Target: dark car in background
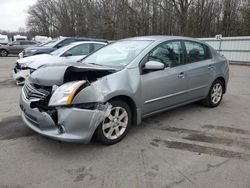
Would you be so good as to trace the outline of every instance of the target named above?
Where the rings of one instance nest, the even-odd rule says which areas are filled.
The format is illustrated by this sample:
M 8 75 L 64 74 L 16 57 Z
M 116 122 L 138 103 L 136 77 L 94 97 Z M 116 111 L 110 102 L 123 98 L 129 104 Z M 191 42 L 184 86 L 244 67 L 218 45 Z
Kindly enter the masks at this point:
M 34 46 L 38 45 L 38 43 L 34 41 L 22 40 L 16 40 L 18 41 L 14 41 L 6 45 L 0 45 L 0 56 L 5 57 L 9 55 L 10 54 L 18 54 L 26 48 L 31 47 L 29 46 Z
M 69 44 L 73 42 L 82 41 L 88 41 L 103 42 L 107 43 L 107 41 L 103 39 L 90 38 L 86 37 L 69 37 L 54 41 L 53 41 L 41 46 L 32 47 L 24 49 L 19 55 L 19 58 L 27 57 L 29 56 L 41 54 L 48 54 L 59 48 Z

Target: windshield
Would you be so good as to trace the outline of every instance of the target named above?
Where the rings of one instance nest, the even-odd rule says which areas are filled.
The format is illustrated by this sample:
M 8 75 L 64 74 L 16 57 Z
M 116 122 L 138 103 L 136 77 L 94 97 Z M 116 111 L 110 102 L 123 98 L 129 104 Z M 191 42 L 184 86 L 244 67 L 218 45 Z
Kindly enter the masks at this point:
M 119 41 L 102 48 L 84 59 L 82 62 L 84 63 L 95 64 L 105 66 L 120 68 L 124 67 L 127 65 L 139 55 L 146 47 L 150 45 L 153 41 L 129 41 L 125 40 L 127 41 Z
M 50 45 L 50 44 L 55 42 L 57 40 L 52 40 L 47 42 L 46 42 L 39 45 L 40 46 L 45 46 Z
M 60 48 L 52 52 L 51 55 L 59 55 L 66 50 L 70 48 L 70 45 L 73 46 L 72 44 L 68 45 L 67 45 Z
M 49 47 L 53 48 L 58 42 L 59 41 L 61 40 L 53 40 L 49 42 L 41 45 L 41 46 L 45 47 Z

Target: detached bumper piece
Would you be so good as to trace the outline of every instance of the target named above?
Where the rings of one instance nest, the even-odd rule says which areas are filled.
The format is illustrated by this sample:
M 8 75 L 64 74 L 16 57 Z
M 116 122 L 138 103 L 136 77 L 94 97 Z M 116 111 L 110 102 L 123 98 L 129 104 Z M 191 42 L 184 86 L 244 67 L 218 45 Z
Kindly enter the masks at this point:
M 21 69 L 20 65 L 17 63 L 15 67 L 12 72 L 12 76 L 15 81 L 16 79 L 16 84 L 19 85 L 23 85 L 29 76 L 30 74 L 30 69 Z

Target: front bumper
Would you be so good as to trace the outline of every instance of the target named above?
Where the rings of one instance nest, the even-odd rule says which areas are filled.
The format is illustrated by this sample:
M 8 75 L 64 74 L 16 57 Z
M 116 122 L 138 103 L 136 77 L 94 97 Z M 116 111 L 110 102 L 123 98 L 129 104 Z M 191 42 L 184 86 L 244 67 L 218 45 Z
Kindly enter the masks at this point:
M 22 93 L 20 99 L 20 106 L 22 110 L 22 118 L 26 125 L 36 132 L 47 137 L 49 137 L 56 140 L 70 142 L 88 143 L 91 139 L 97 127 L 104 119 L 106 115 L 106 110 L 92 110 L 82 109 L 71 107 L 73 108 L 67 107 L 59 107 L 55 110 L 57 110 L 57 122 L 55 122 L 49 114 L 49 113 L 42 111 L 37 108 L 30 108 L 31 101 L 27 100 L 22 90 Z
M 27 79 L 30 75 L 30 69 L 21 70 L 17 70 L 15 69 L 13 70 L 12 71 L 12 76 L 15 81 L 16 81 L 17 85 L 20 85 L 24 84 Z

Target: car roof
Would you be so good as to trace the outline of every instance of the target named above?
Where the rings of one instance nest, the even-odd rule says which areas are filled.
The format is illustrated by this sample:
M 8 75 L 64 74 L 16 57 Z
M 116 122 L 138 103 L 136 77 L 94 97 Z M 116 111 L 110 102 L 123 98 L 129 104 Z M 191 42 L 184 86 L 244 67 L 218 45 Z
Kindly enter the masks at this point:
M 108 44 L 104 42 L 92 41 L 76 41 L 78 42 L 73 42 L 68 45 L 77 45 L 81 44 L 90 43 L 103 44 Z
M 106 42 L 107 44 L 108 41 L 104 39 L 97 38 L 83 37 L 66 37 L 62 39 L 72 39 L 79 40 L 79 41 L 81 40 L 84 41 L 82 40 L 87 41 L 93 41 L 102 42 Z
M 123 39 L 121 40 L 135 40 L 139 41 L 142 40 L 140 41 L 144 40 L 159 41 L 174 40 L 190 40 L 200 42 L 204 43 L 203 42 L 194 38 L 188 37 L 179 36 L 163 35 L 151 35 L 149 36 L 144 36 L 134 37 Z

